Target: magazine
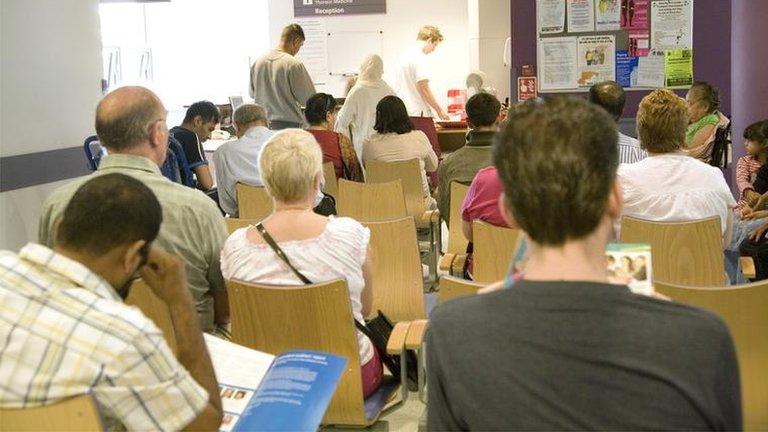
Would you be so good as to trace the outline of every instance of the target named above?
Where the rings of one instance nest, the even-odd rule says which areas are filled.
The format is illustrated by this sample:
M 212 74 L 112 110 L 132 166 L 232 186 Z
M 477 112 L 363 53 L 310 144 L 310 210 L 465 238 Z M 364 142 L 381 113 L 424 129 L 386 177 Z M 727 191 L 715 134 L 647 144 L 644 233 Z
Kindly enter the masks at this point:
M 347 360 L 343 357 L 312 351 L 291 351 L 276 356 L 254 350 L 205 334 L 205 339 L 220 388 L 220 393 L 224 413 L 220 431 L 316 431 L 319 426 L 345 368 Z
M 652 296 L 654 292 L 652 280 L 651 248 L 649 244 L 611 243 L 606 247 L 606 255 L 608 278 L 611 283 L 618 284 L 627 285 L 634 293 Z

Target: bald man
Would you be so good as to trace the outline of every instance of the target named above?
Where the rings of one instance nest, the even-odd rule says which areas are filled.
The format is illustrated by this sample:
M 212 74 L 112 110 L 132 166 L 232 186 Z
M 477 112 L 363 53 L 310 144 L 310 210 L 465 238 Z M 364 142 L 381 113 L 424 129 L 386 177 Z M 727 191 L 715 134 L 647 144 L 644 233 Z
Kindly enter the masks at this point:
M 171 182 L 162 176 L 159 168 L 165 160 L 168 144 L 167 112 L 159 98 L 150 90 L 140 87 L 122 87 L 108 94 L 97 106 L 95 126 L 100 142 L 108 151 L 93 176 L 115 173 L 122 173 L 138 179 L 153 191 L 162 207 L 163 221 L 155 244 L 162 249 L 180 256 L 185 264 L 187 283 L 193 297 L 201 327 L 205 332 L 227 335 L 229 324 L 228 300 L 219 260 L 220 252 L 227 235 L 226 227 L 216 204 L 200 191 Z M 53 245 L 55 224 L 78 187 L 89 178 L 86 177 L 57 189 L 46 201 L 39 224 L 39 242 L 49 247 Z

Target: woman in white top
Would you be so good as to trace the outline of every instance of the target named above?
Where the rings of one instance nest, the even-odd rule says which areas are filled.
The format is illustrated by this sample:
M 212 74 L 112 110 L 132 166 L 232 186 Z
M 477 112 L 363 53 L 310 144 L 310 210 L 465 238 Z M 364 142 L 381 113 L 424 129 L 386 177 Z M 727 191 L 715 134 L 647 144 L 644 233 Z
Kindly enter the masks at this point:
M 376 106 L 383 97 L 395 94 L 394 90 L 382 79 L 383 71 L 383 61 L 379 55 L 369 55 L 362 63 L 357 81 L 348 94 L 342 107 L 337 116 L 335 128 L 337 132 L 349 135 L 351 130 L 351 137 L 357 155 L 361 155 L 363 143 L 369 136 L 373 134 L 376 114 Z
M 322 152 L 310 132 L 294 129 L 287 129 L 274 135 L 262 148 L 259 159 L 261 177 L 268 192 L 274 200 L 274 212 L 261 223 L 265 229 L 283 251 L 293 266 L 310 281 L 318 283 L 341 278 L 347 281 L 353 317 L 361 323 L 372 307 L 371 268 L 369 245 L 370 231 L 350 218 L 325 217 L 314 213 L 312 209 L 322 178 Z M 221 255 L 222 272 L 225 278 L 274 285 L 302 285 L 302 281 L 277 255 L 253 225 L 236 231 L 226 240 Z M 381 361 L 371 342 L 364 334 L 357 330 L 364 395 L 368 396 L 380 386 L 382 373 Z
M 641 145 L 649 154 L 648 158 L 633 164 L 620 164 L 618 176 L 623 188 L 624 203 L 622 215 L 655 221 L 688 221 L 716 216 L 720 218 L 724 245 L 729 245 L 732 220 L 731 208 L 735 208 L 736 202 L 720 170 L 687 155 L 684 151 L 685 137 L 688 119 L 686 102 L 668 89 L 654 90 L 641 101 L 637 116 L 637 127 Z

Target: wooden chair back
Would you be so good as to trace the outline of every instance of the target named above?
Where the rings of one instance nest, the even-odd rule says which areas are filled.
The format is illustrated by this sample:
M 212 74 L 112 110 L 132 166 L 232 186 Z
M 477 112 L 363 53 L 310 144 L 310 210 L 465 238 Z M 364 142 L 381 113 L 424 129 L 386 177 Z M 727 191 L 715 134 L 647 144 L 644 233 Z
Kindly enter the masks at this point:
M 272 198 L 263 186 L 254 186 L 241 183 L 236 183 L 236 193 L 238 204 L 238 214 L 239 218 L 262 220 L 272 213 L 274 207 L 274 203 Z
M 161 330 L 167 343 L 174 354 L 177 354 L 177 348 L 175 334 L 168 305 L 155 295 L 149 287 L 142 279 L 137 279 L 131 286 L 128 296 L 125 301 L 126 304 L 138 307 L 146 317 L 153 321 L 157 327 Z
M 478 290 L 484 286 L 483 284 L 451 276 L 442 276 L 439 282 L 438 303 L 442 304 L 447 301 L 462 297 L 476 295 Z
M 366 163 L 366 183 L 384 183 L 399 180 L 402 182 L 405 199 L 407 214 L 414 217 L 414 220 L 419 221 L 426 210 L 425 205 L 420 165 L 418 159 L 411 159 L 406 161 L 384 162 L 377 162 L 371 161 Z
M 656 291 L 669 297 L 678 302 L 710 310 L 721 317 L 727 325 L 733 338 L 738 358 L 741 381 L 744 430 L 768 430 L 768 372 L 765 368 L 768 364 L 768 303 L 768 280 L 755 283 L 736 286 L 703 288 L 677 285 L 660 282 L 654 282 Z
M 720 219 L 716 217 L 693 221 L 679 222 L 655 222 L 624 216 L 621 223 L 621 243 L 647 243 L 651 245 L 653 280 L 693 286 L 722 286 L 726 281 Z
M 462 229 L 461 208 L 470 186 L 455 181 L 450 183 L 450 218 L 448 244 L 447 249 L 447 253 L 458 254 L 462 254 L 466 252 L 468 241 L 464 235 Z
M 328 424 L 368 425 L 364 410 L 359 352 L 347 285 L 342 279 L 320 284 L 284 287 L 227 280 L 232 326 L 232 342 L 276 355 L 291 350 L 314 350 L 339 355 L 347 358 L 348 364 L 322 422 Z
M 405 201 L 401 181 L 375 184 L 367 183 L 361 183 L 339 179 L 339 194 L 336 201 L 338 215 L 350 217 L 361 222 L 370 222 L 391 220 L 403 218 L 407 215 Z
M 509 268 L 520 237 L 520 230 L 496 226 L 476 219 L 473 223 L 473 275 L 475 281 L 485 283 L 495 282 L 504 279 Z
M 241 228 L 247 227 L 251 225 L 254 225 L 261 221 L 261 219 L 256 219 L 234 218 L 229 218 L 228 216 L 225 220 L 227 227 L 228 232 L 230 235 L 235 231 Z
M 323 192 L 336 198 L 338 197 L 338 181 L 335 172 L 334 166 L 332 162 L 327 162 L 323 164 L 323 171 L 325 182 L 324 186 L 322 190 Z
M 96 404 L 90 395 L 82 395 L 57 402 L 46 406 L 18 409 L 0 409 L 0 430 L 5 431 L 34 432 L 41 431 L 69 431 L 73 432 L 90 431 L 103 431 L 104 429 Z
M 424 294 L 422 268 L 414 223 L 412 217 L 407 217 L 396 220 L 383 222 L 367 222 L 363 224 L 371 231 L 370 244 L 373 260 L 373 301 L 372 314 L 380 310 L 395 322 L 416 320 L 426 318 L 424 303 Z

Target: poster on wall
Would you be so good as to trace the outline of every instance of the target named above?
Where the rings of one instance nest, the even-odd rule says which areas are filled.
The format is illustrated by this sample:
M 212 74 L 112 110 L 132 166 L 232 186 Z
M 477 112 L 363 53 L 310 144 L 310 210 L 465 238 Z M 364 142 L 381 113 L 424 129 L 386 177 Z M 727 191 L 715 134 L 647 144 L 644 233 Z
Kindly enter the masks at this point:
M 620 30 L 621 26 L 621 9 L 620 0 L 596 0 L 595 7 L 595 25 L 597 31 Z
M 296 57 L 303 62 L 312 79 L 313 83 L 317 86 L 325 85 L 329 75 L 328 64 L 327 41 L 327 35 L 325 21 L 320 19 L 303 19 L 296 22 L 303 28 L 305 35 L 305 40 L 304 44 Z
M 595 30 L 594 1 L 592 0 L 567 0 L 568 32 L 572 33 L 591 32 Z
M 651 3 L 651 20 L 652 24 L 650 45 L 653 50 L 670 50 L 692 48 L 693 6 L 693 0 L 659 0 Z
M 665 56 L 663 51 L 652 51 L 645 57 L 640 57 L 638 60 L 637 77 L 637 87 L 659 88 L 664 87 L 665 81 Z
M 565 4 L 564 0 L 537 0 L 536 5 L 538 34 L 552 34 L 561 33 L 564 31 L 565 19 Z
M 650 50 L 649 34 L 648 30 L 642 29 L 638 30 L 630 30 L 628 40 L 628 52 L 631 57 L 642 57 L 647 56 Z
M 349 15 L 372 14 L 386 14 L 386 0 L 293 0 L 294 8 L 294 17 L 307 17 L 326 16 Z
M 579 86 L 590 86 L 596 83 L 608 80 L 615 80 L 615 35 L 596 35 L 594 36 L 580 36 L 578 39 L 578 79 L 577 81 Z
M 691 86 L 693 83 L 693 50 L 689 49 L 665 50 L 665 84 L 667 87 L 686 86 Z
M 626 50 L 621 50 L 616 52 L 616 81 L 623 87 L 632 87 L 637 85 L 637 70 L 639 58 L 630 56 Z
M 537 97 L 537 77 L 518 77 L 517 80 L 518 98 L 518 102 L 523 102 L 529 99 L 533 99 Z
M 557 37 L 555 38 L 540 38 L 538 46 L 539 76 L 540 80 L 539 85 L 540 90 L 545 91 L 550 90 L 573 89 L 578 88 L 577 59 L 577 37 Z
M 621 0 L 621 27 L 631 29 L 648 29 L 648 12 L 649 0 Z

